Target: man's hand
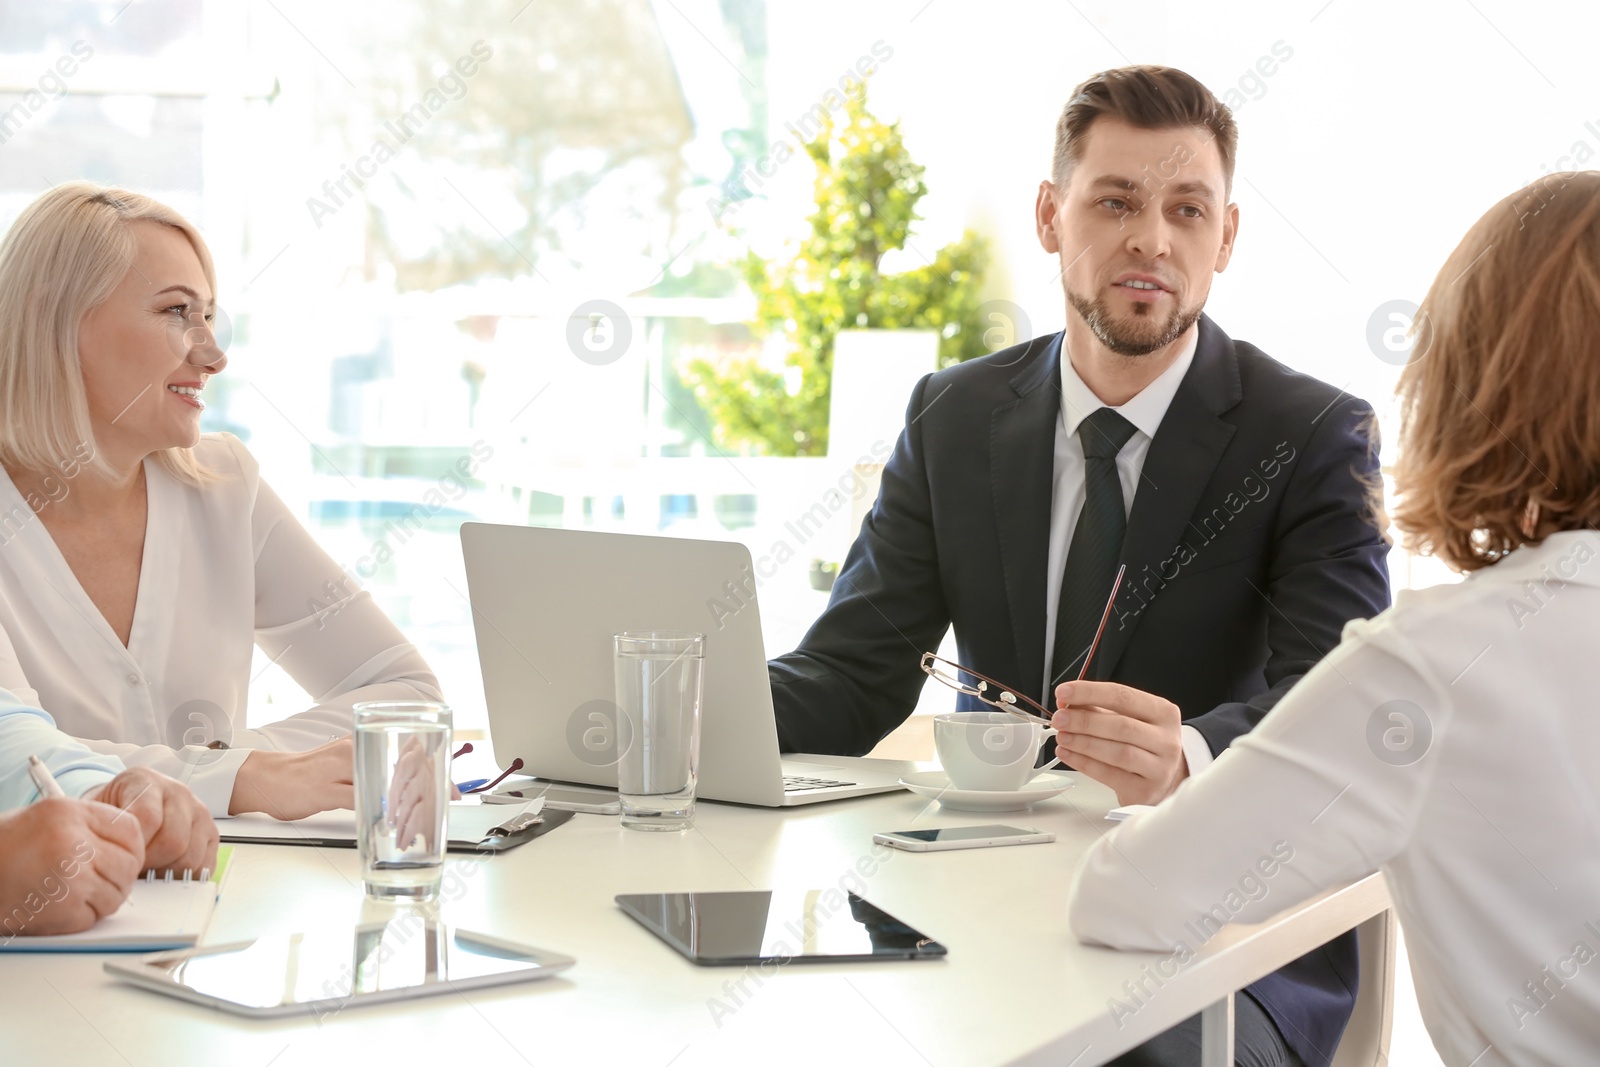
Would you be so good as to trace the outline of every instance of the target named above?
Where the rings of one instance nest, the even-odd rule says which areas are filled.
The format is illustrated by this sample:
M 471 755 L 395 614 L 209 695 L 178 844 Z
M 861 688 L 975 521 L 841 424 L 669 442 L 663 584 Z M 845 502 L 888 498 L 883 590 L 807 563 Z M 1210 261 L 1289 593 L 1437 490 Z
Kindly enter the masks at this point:
M 1166 798 L 1188 774 L 1181 741 L 1181 715 L 1179 707 L 1160 697 L 1115 683 L 1092 681 L 1073 681 L 1056 686 L 1057 709 L 1051 723 L 1060 731 L 1056 751 L 1063 762 L 1115 791 L 1119 804 L 1155 804 Z
M 134 823 L 142 833 L 144 863 L 148 869 L 196 872 L 214 868 L 219 835 L 214 821 L 204 806 L 184 784 L 147 768 L 130 768 L 104 785 L 85 794 L 85 799 L 95 800 L 119 809 L 126 814 L 122 821 Z
M 354 769 L 353 740 L 346 736 L 305 752 L 291 753 L 253 750 L 240 767 L 230 802 L 229 814 L 236 815 L 252 812 L 263 812 L 282 820 L 295 820 L 324 811 L 354 807 L 353 773 Z
M 0 937 L 77 933 L 119 909 L 145 864 L 144 836 L 136 819 L 107 804 L 75 799 L 53 797 L 0 817 Z

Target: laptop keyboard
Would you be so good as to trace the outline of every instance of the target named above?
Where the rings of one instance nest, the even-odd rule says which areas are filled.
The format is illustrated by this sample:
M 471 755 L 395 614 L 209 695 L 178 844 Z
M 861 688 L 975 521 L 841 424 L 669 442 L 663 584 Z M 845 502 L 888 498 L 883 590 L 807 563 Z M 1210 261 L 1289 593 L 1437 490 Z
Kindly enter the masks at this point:
M 792 793 L 842 787 L 850 787 L 857 784 L 852 782 L 798 775 L 784 775 L 784 793 Z

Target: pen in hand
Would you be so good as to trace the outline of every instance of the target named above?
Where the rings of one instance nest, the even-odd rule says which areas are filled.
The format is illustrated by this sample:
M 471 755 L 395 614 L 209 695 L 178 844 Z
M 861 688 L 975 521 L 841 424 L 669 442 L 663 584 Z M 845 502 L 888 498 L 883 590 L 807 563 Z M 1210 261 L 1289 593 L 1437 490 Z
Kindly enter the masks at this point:
M 66 795 L 46 765 L 35 755 L 30 755 L 28 767 L 29 774 L 39 791 L 41 798 L 62 798 Z
M 1118 568 L 1110 594 L 1092 642 L 1088 650 L 1076 680 L 1081 681 L 1085 678 L 1113 610 L 1126 570 L 1125 562 Z M 1065 766 L 1058 755 L 1038 770 L 1042 771 Z

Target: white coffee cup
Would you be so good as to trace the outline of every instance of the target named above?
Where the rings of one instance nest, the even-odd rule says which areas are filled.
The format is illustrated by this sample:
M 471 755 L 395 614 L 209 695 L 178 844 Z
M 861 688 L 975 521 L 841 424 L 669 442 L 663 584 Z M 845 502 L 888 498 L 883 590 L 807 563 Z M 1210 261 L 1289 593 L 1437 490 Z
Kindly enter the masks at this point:
M 1056 731 L 1040 723 L 1031 722 L 1003 712 L 959 712 L 937 715 L 934 719 L 934 734 L 937 753 L 952 787 L 964 791 L 1018 791 L 1036 772 L 1036 758 L 1047 735 L 1054 735 Z

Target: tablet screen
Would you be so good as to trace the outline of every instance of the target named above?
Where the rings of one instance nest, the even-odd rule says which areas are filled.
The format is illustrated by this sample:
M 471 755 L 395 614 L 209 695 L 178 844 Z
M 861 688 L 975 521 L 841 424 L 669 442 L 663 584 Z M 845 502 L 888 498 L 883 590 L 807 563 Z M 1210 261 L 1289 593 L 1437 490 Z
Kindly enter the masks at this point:
M 694 962 L 705 964 L 931 958 L 946 956 L 945 947 L 858 896 L 835 888 L 826 890 L 637 894 L 618 895 L 615 900 L 626 912 Z
M 265 936 L 252 942 L 161 953 L 133 963 L 108 963 L 107 971 L 160 991 L 250 1014 L 281 1014 L 300 1010 L 326 1015 L 358 1002 L 385 1000 L 545 977 L 571 965 L 570 958 L 425 920 L 412 911 L 392 921 L 311 933 Z

